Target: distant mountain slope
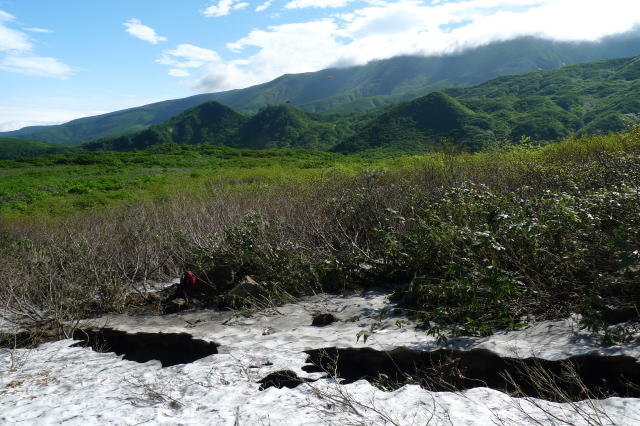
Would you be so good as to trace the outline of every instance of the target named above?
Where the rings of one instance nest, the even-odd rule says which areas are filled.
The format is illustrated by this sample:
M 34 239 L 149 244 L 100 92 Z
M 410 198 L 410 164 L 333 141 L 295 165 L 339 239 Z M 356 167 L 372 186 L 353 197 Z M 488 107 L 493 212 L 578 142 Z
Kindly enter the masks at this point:
M 94 150 L 109 150 L 126 151 L 139 150 L 154 145 L 171 142 L 182 144 L 195 144 L 234 145 L 235 135 L 242 124 L 249 119 L 228 107 L 214 101 L 210 101 L 187 110 L 170 119 L 163 124 L 155 125 L 140 132 L 125 135 L 114 138 L 103 139 L 82 145 L 83 149 Z
M 381 96 L 381 103 L 396 102 L 405 96 L 414 98 L 435 91 L 458 86 L 472 86 L 499 76 L 520 74 L 532 70 L 557 68 L 569 64 L 612 58 L 640 55 L 640 32 L 632 35 L 610 38 L 598 43 L 585 42 L 579 43 L 557 42 L 529 37 L 495 43 L 451 55 L 424 57 L 407 56 L 371 62 L 363 66 L 330 69 L 312 73 L 285 75 L 265 84 L 244 89 L 216 94 L 216 100 L 242 111 L 255 111 L 267 105 L 289 102 L 307 111 L 321 112 L 366 98 Z M 393 98 L 389 102 L 383 98 L 389 95 Z
M 567 66 L 557 70 L 536 71 L 517 76 L 500 77 L 472 88 L 450 89 L 400 104 L 373 120 L 361 131 L 334 147 L 339 152 L 356 152 L 371 149 L 384 149 L 403 152 L 415 152 L 438 148 L 443 142 L 452 143 L 464 149 L 477 150 L 489 141 L 502 140 L 518 141 L 521 137 L 530 137 L 536 141 L 552 141 L 583 133 L 600 133 L 621 130 L 631 124 L 640 122 L 640 56 Z
M 431 92 L 451 87 L 471 86 L 501 75 L 510 75 L 538 69 L 551 69 L 567 64 L 640 54 L 640 34 L 633 34 L 609 38 L 599 43 L 564 43 L 532 38 L 524 38 L 491 44 L 453 55 L 434 57 L 400 57 L 372 62 L 363 66 L 330 69 L 312 73 L 285 75 L 267 83 L 248 88 L 167 101 L 93 117 L 79 119 L 62 125 L 31 127 L 12 132 L 1 133 L 0 136 L 36 139 L 54 143 L 71 145 L 102 138 L 108 138 L 142 130 L 152 125 L 161 123 L 186 110 L 204 102 L 215 100 L 243 112 L 255 112 L 267 106 L 290 103 L 306 111 L 347 113 L 365 110 L 425 95 Z
M 330 148 L 339 142 L 341 134 L 344 130 L 339 128 L 337 124 L 326 120 L 321 121 L 322 117 L 311 115 L 290 106 L 268 106 L 253 116 L 238 132 L 238 142 L 236 146 L 244 148 L 262 149 L 267 148 L 309 148 L 325 150 Z
M 50 154 L 55 154 L 67 152 L 71 149 L 57 145 L 36 141 L 24 139 L 6 138 L 0 138 L 0 160 L 6 160 L 15 159 L 23 157 L 31 157 Z
M 455 97 L 472 110 L 489 114 L 503 126 L 501 135 L 514 139 L 526 136 L 541 140 L 556 140 L 574 133 L 595 133 L 621 130 L 638 119 L 640 111 L 640 56 L 567 66 L 560 69 L 534 72 L 519 76 L 501 77 L 473 88 L 446 90 L 448 94 Z
M 250 117 L 241 114 L 215 101 L 211 101 L 197 106 L 184 112 L 162 124 L 156 125 L 137 133 L 92 142 L 81 145 L 86 150 L 110 150 L 125 151 L 138 150 L 163 143 L 223 145 L 233 147 L 261 149 L 268 148 L 310 148 L 326 150 L 338 143 L 354 121 L 343 120 L 343 124 L 284 105 L 267 107 Z
M 373 148 L 392 147 L 398 151 L 419 151 L 441 144 L 444 139 L 449 139 L 459 145 L 472 150 L 476 150 L 482 147 L 482 141 L 491 135 L 491 121 L 488 115 L 476 113 L 463 105 L 457 100 L 441 92 L 434 92 L 424 97 L 398 105 L 374 120 L 356 135 L 335 147 L 335 151 L 344 152 L 355 152 Z
M 188 110 L 171 119 L 167 122 L 155 128 L 165 133 L 167 138 L 179 144 L 194 144 L 205 143 L 215 145 L 231 145 L 235 140 L 237 131 L 248 119 L 243 115 L 226 106 L 214 101 L 210 101 Z
M 21 138 L 33 138 L 63 145 L 70 145 L 101 138 L 108 138 L 143 130 L 154 124 L 162 123 L 188 109 L 211 100 L 212 96 L 208 94 L 204 94 L 176 100 L 170 100 L 139 107 L 114 112 L 97 116 L 78 119 L 64 124 L 52 126 L 38 126 L 28 127 L 15 131 L 0 133 L 0 136 L 5 136 Z
M 500 76 L 517 75 L 536 70 L 556 69 L 565 65 L 640 55 L 640 33 L 606 39 L 599 43 L 564 43 L 527 37 L 509 41 L 496 43 L 454 55 L 424 58 L 416 57 L 406 57 L 394 58 L 393 63 L 382 61 L 371 63 L 361 69 L 361 80 L 356 89 L 314 101 L 310 101 L 300 105 L 301 109 L 313 111 L 353 112 L 416 98 L 432 92 L 454 87 L 471 87 Z

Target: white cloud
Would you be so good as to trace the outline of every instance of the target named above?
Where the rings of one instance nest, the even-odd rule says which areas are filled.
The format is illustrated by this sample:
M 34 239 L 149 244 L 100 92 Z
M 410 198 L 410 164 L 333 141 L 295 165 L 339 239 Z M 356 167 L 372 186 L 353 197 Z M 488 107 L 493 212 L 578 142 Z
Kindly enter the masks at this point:
M 232 10 L 238 10 L 246 8 L 249 4 L 245 2 L 240 2 L 240 0 L 218 0 L 217 3 L 206 8 L 203 12 L 205 17 L 220 17 L 225 16 L 230 14 Z
M 162 64 L 169 65 L 175 68 L 197 68 L 213 62 L 221 62 L 220 56 L 215 51 L 188 44 L 181 44 L 172 50 L 163 50 L 161 58 L 157 61 Z
M 65 79 L 74 74 L 74 70 L 66 64 L 55 58 L 38 56 L 33 51 L 34 46 L 28 36 L 24 32 L 10 28 L 8 24 L 16 19 L 13 16 L 5 12 L 0 10 L 0 51 L 5 53 L 0 59 L 0 70 L 15 72 L 27 75 Z M 45 32 L 49 30 L 31 28 L 25 30 L 39 30 L 37 32 Z
M 443 1 L 427 5 L 419 0 L 403 0 L 391 3 L 371 0 L 368 6 L 319 20 L 273 26 L 262 29 L 255 29 L 241 39 L 227 44 L 228 48 L 238 54 L 257 48 L 257 52 L 244 57 L 240 60 L 214 61 L 193 73 L 199 78 L 192 85 L 199 91 L 214 91 L 245 87 L 270 80 L 283 74 L 315 71 L 337 65 L 341 66 L 362 64 L 375 59 L 383 59 L 404 54 L 417 55 L 434 55 L 451 53 L 501 40 L 530 35 L 564 41 L 597 40 L 607 35 L 624 32 L 640 25 L 640 2 L 636 0 L 610 0 L 606 2 L 579 0 L 483 0 Z M 315 0 L 312 4 L 341 4 L 344 0 Z M 312 3 L 306 0 L 293 0 L 286 7 L 294 2 L 300 6 Z
M 167 41 L 167 37 L 159 36 L 154 29 L 150 27 L 143 24 L 139 19 L 133 18 L 123 24 L 126 28 L 126 32 L 137 38 L 151 43 L 155 45 L 161 42 Z
M 188 70 L 176 68 L 173 68 L 168 71 L 168 75 L 175 77 L 183 78 L 184 77 L 188 77 L 191 75 Z
M 226 62 L 220 61 L 213 62 L 199 70 L 198 78 L 193 85 L 197 91 L 204 92 L 244 87 L 269 80 L 285 73 L 297 73 L 320 69 L 326 66 L 331 57 L 328 53 L 340 49 L 340 43 L 333 38 L 322 36 L 338 30 L 336 24 L 330 19 L 294 24 L 287 24 L 262 30 L 255 30 L 242 39 L 227 45 L 229 49 L 240 52 L 248 46 L 259 47 L 259 52 L 245 59 L 234 60 Z
M 0 69 L 10 71 L 21 73 L 27 75 L 49 77 L 61 79 L 65 79 L 74 74 L 73 69 L 67 65 L 54 58 L 36 56 L 7 54 L 0 62 Z
M 32 49 L 32 43 L 30 42 L 28 37 L 25 33 L 9 28 L 6 24 L 16 19 L 11 15 L 1 10 L 0 11 L 0 51 L 27 51 Z
M 102 114 L 107 111 L 87 110 L 63 110 L 52 108 L 31 108 L 0 105 L 0 132 L 16 130 L 29 126 L 59 124 L 83 117 Z
M 285 5 L 285 9 L 292 9 L 315 8 L 340 8 L 345 6 L 355 1 L 356 0 L 293 0 Z
M 31 28 L 23 28 L 24 31 L 39 33 L 52 33 L 53 31 L 48 29 L 33 27 L 29 27 Z
M 257 12 L 261 12 L 265 10 L 270 7 L 273 3 L 273 0 L 268 0 L 256 7 L 255 11 Z

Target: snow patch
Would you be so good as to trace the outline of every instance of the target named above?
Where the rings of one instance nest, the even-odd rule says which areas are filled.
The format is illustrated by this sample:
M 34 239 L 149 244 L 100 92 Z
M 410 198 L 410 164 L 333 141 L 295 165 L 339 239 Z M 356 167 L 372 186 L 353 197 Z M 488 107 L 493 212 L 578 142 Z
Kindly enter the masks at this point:
M 363 379 L 343 386 L 321 373 L 304 371 L 307 355 L 304 351 L 328 347 L 350 348 L 434 350 L 443 347 L 404 317 L 395 315 L 385 295 L 371 293 L 344 297 L 316 296 L 296 303 L 244 317 L 228 312 L 199 311 L 162 316 L 107 316 L 82 324 L 85 328 L 105 326 L 130 333 L 188 333 L 199 339 L 220 344 L 217 355 L 164 368 L 158 360 L 141 363 L 128 361 L 113 353 L 101 353 L 75 346 L 76 340 L 66 340 L 44 344 L 35 349 L 0 350 L 0 423 L 92 425 L 97 424 L 173 424 L 250 425 L 439 424 L 473 425 L 482 424 L 557 424 L 560 419 L 572 424 L 586 424 L 590 421 L 631 425 L 640 423 L 640 399 L 620 398 L 564 404 L 530 398 L 518 399 L 488 388 L 476 388 L 461 392 L 431 392 L 415 385 L 407 385 L 391 392 L 384 392 Z M 586 353 L 632 356 L 638 360 L 640 352 L 637 344 L 602 348 L 596 339 L 578 329 L 576 318 L 541 323 L 522 330 L 499 333 L 488 338 L 451 340 L 448 347 L 467 350 L 478 348 L 488 349 L 501 356 L 537 357 L 552 361 Z M 299 377 L 318 381 L 302 384 L 292 389 L 273 386 L 261 391 L 259 380 L 286 369 Z M 325 327 L 312 327 L 313 312 L 332 312 L 340 321 Z M 371 333 L 366 343 L 355 339 L 361 329 Z

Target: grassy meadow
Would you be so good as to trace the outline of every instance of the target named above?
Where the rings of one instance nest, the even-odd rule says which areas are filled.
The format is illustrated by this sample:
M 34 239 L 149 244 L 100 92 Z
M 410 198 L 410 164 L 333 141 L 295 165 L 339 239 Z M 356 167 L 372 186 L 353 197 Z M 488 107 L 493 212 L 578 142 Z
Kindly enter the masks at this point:
M 221 181 L 226 185 L 241 188 L 280 182 L 303 180 L 331 168 L 337 170 L 354 172 L 372 165 L 371 161 L 318 151 L 302 150 L 241 150 L 221 147 L 194 145 L 184 146 L 165 145 L 131 153 L 111 152 L 88 152 L 78 151 L 64 155 L 54 155 L 0 162 L 0 217 L 6 219 L 37 216 L 58 219 L 84 211 L 113 207 L 122 204 L 169 197 L 173 194 L 188 194 L 195 195 L 203 192 L 211 181 Z
M 174 278 L 185 268 L 201 271 L 220 266 L 231 269 L 236 277 L 250 275 L 260 283 L 260 292 L 248 300 L 232 300 L 227 294 L 233 284 L 211 283 L 211 291 L 201 303 L 219 308 L 283 303 L 307 294 L 383 287 L 392 290 L 396 300 L 423 321 L 427 331 L 444 339 L 450 335 L 486 335 L 498 329 L 519 327 L 528 321 L 564 317 L 573 312 L 582 312 L 585 326 L 600 332 L 609 344 L 629 337 L 629 329 L 610 324 L 615 313 L 636 309 L 640 296 L 640 188 L 640 129 L 625 132 L 577 138 L 546 146 L 497 144 L 484 152 L 469 154 L 432 154 L 375 159 L 306 150 L 239 150 L 221 147 L 164 145 L 133 153 L 80 152 L 0 162 L 0 300 L 8 319 L 30 326 L 60 324 L 104 312 L 122 312 L 148 302 L 139 290 L 140 283 Z

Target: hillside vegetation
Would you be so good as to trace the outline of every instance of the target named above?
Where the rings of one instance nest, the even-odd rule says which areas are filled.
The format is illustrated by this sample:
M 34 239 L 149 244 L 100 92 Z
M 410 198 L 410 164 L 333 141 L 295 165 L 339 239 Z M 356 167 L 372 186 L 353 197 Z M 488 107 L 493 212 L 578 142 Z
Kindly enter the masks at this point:
M 0 138 L 0 160 L 17 159 L 21 157 L 29 157 L 68 152 L 72 149 L 66 147 L 32 140 L 11 138 Z
M 166 143 L 176 143 L 182 145 L 208 144 L 248 149 L 299 148 L 328 150 L 350 135 L 354 134 L 354 129 L 363 124 L 369 116 L 365 114 L 359 116 L 339 117 L 328 117 L 307 113 L 287 105 L 273 106 L 267 107 L 252 116 L 245 116 L 215 101 L 211 101 L 188 110 L 160 125 L 153 126 L 141 132 L 112 139 L 105 139 L 81 145 L 85 150 L 105 150 L 128 151 L 144 149 L 150 146 Z
M 431 92 L 451 87 L 472 86 L 499 76 L 520 74 L 532 70 L 557 68 L 563 65 L 612 58 L 640 55 L 640 38 L 636 32 L 625 35 L 607 38 L 600 42 L 565 43 L 527 37 L 483 46 L 450 55 L 430 57 L 401 57 L 372 62 L 364 66 L 337 68 L 310 73 L 285 75 L 267 83 L 243 89 L 195 96 L 152 104 L 141 107 L 75 120 L 63 125 L 32 127 L 5 133 L 0 136 L 26 138 L 67 145 L 74 145 L 98 139 L 114 137 L 143 130 L 152 125 L 162 123 L 184 111 L 205 102 L 215 100 L 244 113 L 254 113 L 269 105 L 290 104 L 309 112 L 323 112 L 349 114 L 423 96 Z
M 441 92 L 435 92 L 424 97 L 399 105 L 370 122 L 363 130 L 334 148 L 337 152 L 357 152 L 375 148 L 397 153 L 416 152 L 443 149 L 446 143 L 455 144 L 459 150 L 479 151 L 487 142 L 495 139 L 490 118 L 487 114 L 478 114 L 468 108 L 455 99 Z
M 170 142 L 180 144 L 208 144 L 251 149 L 280 148 L 303 148 L 382 156 L 448 150 L 475 152 L 505 142 L 535 141 L 542 144 L 576 135 L 604 133 L 623 130 L 640 121 L 640 57 L 635 57 L 568 66 L 557 70 L 536 71 L 518 76 L 501 77 L 472 88 L 449 89 L 443 92 L 437 92 L 389 107 L 351 115 L 323 115 L 304 112 L 289 105 L 270 106 L 249 117 L 213 100 L 188 110 L 164 123 L 134 134 L 88 143 L 81 147 L 90 150 L 107 150 L 130 151 Z
M 556 70 L 529 73 L 508 78 L 502 77 L 476 87 L 463 90 L 453 89 L 447 92 L 475 111 L 484 112 L 493 116 L 497 125 L 502 124 L 514 140 L 522 136 L 548 140 L 557 140 L 574 133 L 590 133 L 622 130 L 631 123 L 637 122 L 640 111 L 640 56 L 569 66 Z
M 640 121 L 640 57 L 635 57 L 568 66 L 557 70 L 535 71 L 519 76 L 500 77 L 472 88 L 450 89 L 398 105 L 370 122 L 362 131 L 334 148 L 342 152 L 357 152 L 362 150 L 383 148 L 392 152 L 420 152 L 441 149 L 444 144 L 454 144 L 457 149 L 476 151 L 501 141 L 517 142 L 523 138 L 530 138 L 540 143 L 561 140 L 572 135 L 604 133 L 622 130 Z

